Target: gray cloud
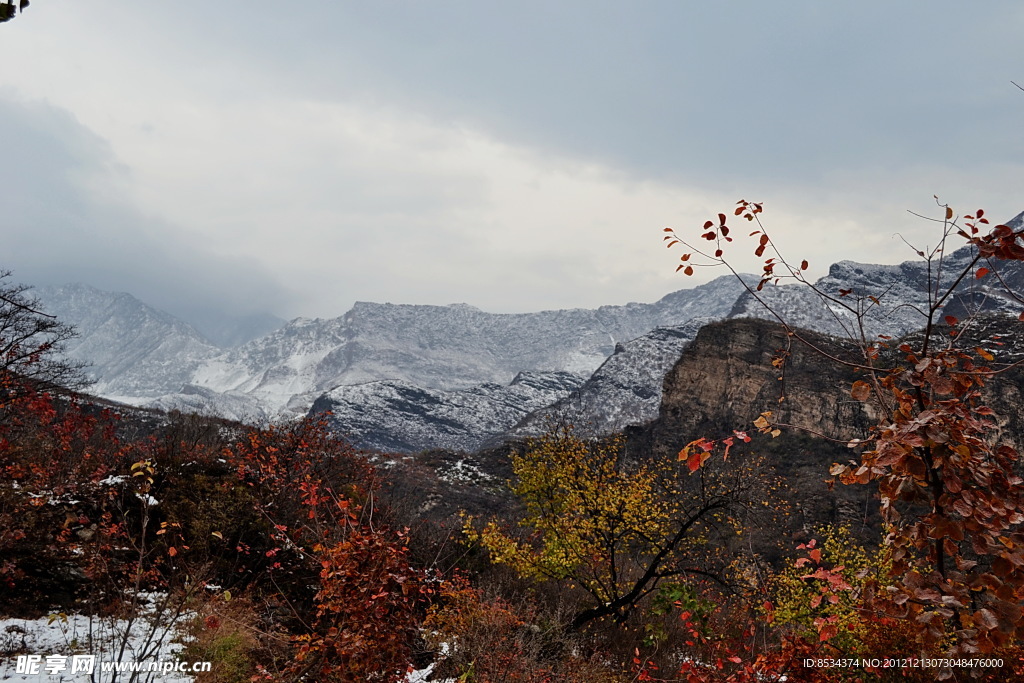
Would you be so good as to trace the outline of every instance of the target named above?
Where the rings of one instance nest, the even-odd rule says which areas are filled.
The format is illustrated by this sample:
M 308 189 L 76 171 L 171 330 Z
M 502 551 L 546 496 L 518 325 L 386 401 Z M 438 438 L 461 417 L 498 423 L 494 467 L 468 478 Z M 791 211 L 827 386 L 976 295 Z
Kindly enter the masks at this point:
M 129 291 L 171 310 L 269 309 L 284 315 L 338 315 L 356 299 L 441 303 L 464 301 L 493 310 L 530 310 L 652 299 L 689 282 L 673 277 L 659 238 L 662 225 L 695 226 L 741 197 L 766 201 L 773 234 L 805 251 L 816 268 L 841 258 L 891 262 L 905 257 L 892 233 L 929 238 L 904 209 L 928 210 L 932 194 L 1007 218 L 1021 209 L 1024 149 L 1019 127 L 1024 95 L 1008 82 L 1024 76 L 1016 49 L 1024 18 L 1016 3 L 882 3 L 759 2 L 701 3 L 522 2 L 499 5 L 468 2 L 218 2 L 144 3 L 110 0 L 100 13 L 85 4 L 50 2 L 1 29 L 0 59 L 19 66 L 0 75 L 9 90 L 0 105 L 0 173 L 11 198 L 0 228 L 12 234 L 3 255 L 24 280 L 78 280 Z
M 1019 158 L 1021 147 L 1015 134 L 1024 97 L 1008 81 L 1024 77 L 1024 64 L 1012 49 L 1024 29 L 1024 16 L 1018 4 L 1009 1 L 970 5 L 944 0 L 927 4 L 873 1 L 834 6 L 811 1 L 703 3 L 520 2 L 499 6 L 469 2 L 419 3 L 302 3 L 282 13 L 259 12 L 239 0 L 186 18 L 203 54 L 230 50 L 233 59 L 252 60 L 277 89 L 300 97 L 363 99 L 400 103 L 444 121 L 462 121 L 507 139 L 665 177 L 720 182 L 747 177 L 752 182 L 779 177 L 808 180 L 837 167 L 950 161 L 970 154 L 991 160 Z M 172 21 L 169 7 L 160 20 Z
M 4 234 L 3 267 L 13 269 L 17 280 L 33 284 L 58 284 L 81 281 L 103 288 L 128 291 L 153 304 L 185 317 L 227 310 L 243 313 L 285 310 L 292 296 L 263 268 L 204 251 L 202 243 L 182 240 L 181 229 L 116 198 L 129 184 L 129 174 L 115 159 L 108 144 L 80 124 L 70 113 L 51 105 L 0 97 L 0 179 L 7 202 L 0 216 L 0 233 Z

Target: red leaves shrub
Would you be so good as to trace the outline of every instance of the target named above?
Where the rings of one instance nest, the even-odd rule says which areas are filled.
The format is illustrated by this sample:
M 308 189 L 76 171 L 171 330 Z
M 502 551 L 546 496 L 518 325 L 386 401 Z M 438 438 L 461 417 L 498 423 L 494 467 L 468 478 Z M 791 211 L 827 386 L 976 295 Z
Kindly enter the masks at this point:
M 421 573 L 408 565 L 402 533 L 389 534 L 382 530 L 372 530 L 368 525 L 350 527 L 345 538 L 328 547 L 318 545 L 313 548 L 321 562 L 320 589 L 316 596 L 316 610 L 311 632 L 295 637 L 298 648 L 296 670 L 314 673 L 316 680 L 367 680 L 398 681 L 402 679 L 412 658 L 412 646 L 417 637 L 424 604 L 433 589 Z
M 417 633 L 435 582 L 409 564 L 405 532 L 392 530 L 378 518 L 374 508 L 375 471 L 347 442 L 330 433 L 323 421 L 306 419 L 292 424 L 250 432 L 225 452 L 240 478 L 251 487 L 257 512 L 268 521 L 270 547 L 262 553 L 262 565 L 281 593 L 277 599 L 293 608 L 289 623 L 295 646 L 294 661 L 282 667 L 281 676 L 289 680 L 306 676 L 318 681 L 399 681 L 408 670 Z M 310 585 L 318 587 L 312 595 L 307 592 Z
M 122 443 L 114 437 L 115 417 L 104 411 L 91 411 L 72 398 L 57 398 L 7 374 L 3 379 L 0 406 L 0 558 L 0 580 L 5 584 L 4 605 L 26 609 L 47 609 L 55 603 L 69 603 L 83 589 L 97 582 L 116 583 L 137 572 L 137 558 L 116 550 L 127 534 L 122 512 L 125 505 L 138 505 L 138 500 L 125 500 L 121 491 L 108 478 L 118 473 L 128 473 L 131 462 L 149 457 L 149 443 Z
M 285 677 L 307 674 L 317 680 L 398 680 L 407 670 L 433 583 L 408 563 L 404 533 L 390 530 L 374 513 L 374 469 L 319 422 L 307 421 L 245 433 L 220 453 L 206 445 L 167 438 L 123 441 L 116 436 L 116 418 L 67 398 L 58 399 L 20 384 L 0 406 L 0 575 L 4 610 L 44 611 L 87 593 L 114 601 L 127 590 L 177 585 L 232 566 L 237 575 L 228 579 L 237 596 L 274 606 L 280 625 L 264 624 L 265 630 L 278 632 L 283 624 L 294 638 L 294 652 L 282 653 L 273 669 Z M 207 498 L 193 502 L 188 495 L 201 492 Z M 231 469 L 215 463 L 219 455 Z

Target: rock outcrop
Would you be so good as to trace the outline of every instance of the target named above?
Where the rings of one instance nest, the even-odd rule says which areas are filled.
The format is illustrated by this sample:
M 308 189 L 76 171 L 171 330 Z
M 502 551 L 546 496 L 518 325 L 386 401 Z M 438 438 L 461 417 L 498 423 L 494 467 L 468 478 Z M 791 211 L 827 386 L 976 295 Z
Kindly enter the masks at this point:
M 788 534 L 802 534 L 823 521 L 847 523 L 871 538 L 878 523 L 874 487 L 827 485 L 829 465 L 859 457 L 846 445 L 850 439 L 866 437 L 878 414 L 872 404 L 856 401 L 850 395 L 851 384 L 863 374 L 789 338 L 779 324 L 759 319 L 733 319 L 704 326 L 666 376 L 659 417 L 647 426 L 628 429 L 631 450 L 639 457 L 673 457 L 685 444 L 699 437 L 721 439 L 736 430 L 754 431 L 752 424 L 764 411 L 772 411 L 772 422 L 788 425 L 776 439 L 758 434 L 746 449 L 763 454 L 786 482 L 793 507 Z M 1019 446 L 1024 440 L 1024 367 L 1014 367 L 989 381 L 983 395 L 996 414 L 999 428 L 992 435 Z M 966 344 L 984 346 L 1011 362 L 1024 357 L 1024 324 L 1005 316 L 992 316 L 979 320 Z M 801 333 L 819 349 L 834 358 L 858 360 L 858 351 L 851 341 L 811 333 Z M 789 348 L 784 371 L 772 364 L 779 351 Z

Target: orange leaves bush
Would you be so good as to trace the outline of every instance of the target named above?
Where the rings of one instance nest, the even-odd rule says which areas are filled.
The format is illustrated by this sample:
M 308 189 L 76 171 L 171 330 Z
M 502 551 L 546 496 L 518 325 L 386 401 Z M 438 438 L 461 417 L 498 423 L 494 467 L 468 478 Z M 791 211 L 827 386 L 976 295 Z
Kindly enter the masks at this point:
M 868 292 L 832 288 L 806 280 L 807 261 L 788 262 L 761 223 L 762 204 L 740 201 L 734 213 L 754 224 L 755 257 L 768 255 L 757 287 L 748 286 L 723 253 L 733 239 L 724 213 L 705 223 L 700 237 L 711 245 L 680 237 L 666 227 L 668 245 L 685 247 L 679 268 L 691 276 L 694 265 L 724 266 L 739 278 L 748 293 L 784 326 L 788 336 L 833 363 L 857 370 L 863 377 L 852 384 L 851 395 L 856 401 L 869 401 L 878 421 L 865 438 L 840 437 L 859 450 L 859 459 L 831 469 L 844 484 L 877 484 L 886 527 L 888 577 L 865 586 L 865 609 L 879 619 L 898 619 L 913 636 L 915 653 L 963 657 L 1012 650 L 1024 639 L 1024 490 L 1016 449 L 1000 437 L 994 411 L 981 400 L 984 386 L 1022 362 L 1008 357 L 1000 365 L 990 347 L 1001 344 L 979 332 L 986 308 L 971 297 L 1024 304 L 1024 295 L 1014 289 L 1024 262 L 1024 230 L 1006 225 L 991 226 L 981 210 L 960 219 L 950 207 L 942 204 L 941 231 L 934 249 L 915 251 L 926 271 L 927 300 L 908 308 L 920 314 L 920 332 L 890 345 L 891 336 L 869 334 L 870 315 L 893 313 L 885 310 L 891 290 Z M 857 352 L 843 358 L 821 348 L 759 294 L 765 286 L 787 279 L 804 286 L 829 310 L 843 314 L 832 318 L 856 343 Z M 950 244 L 958 234 L 967 246 L 954 254 Z M 984 281 L 988 289 L 965 291 L 966 284 Z M 934 674 L 947 679 L 955 674 L 949 669 Z
M 267 520 L 269 547 L 257 559 L 280 593 L 280 602 L 293 606 L 289 625 L 295 646 L 294 661 L 282 668 L 281 677 L 289 680 L 306 677 L 319 681 L 399 681 L 408 670 L 421 621 L 436 583 L 409 563 L 406 533 L 390 529 L 374 508 L 375 470 L 344 441 L 330 432 L 323 421 L 307 419 L 287 425 L 252 431 L 224 452 L 240 478 L 251 488 L 256 511 Z M 308 587 L 317 586 L 311 595 Z
M 124 500 L 116 487 L 102 481 L 111 475 L 128 472 L 131 461 L 149 456 L 151 443 L 123 443 L 115 437 L 115 419 L 110 413 L 86 409 L 75 398 L 56 398 L 7 374 L 0 403 L 0 558 L 0 578 L 6 586 L 3 603 L 29 609 L 69 601 L 96 582 L 116 582 L 137 572 L 136 559 L 114 550 L 128 531 L 122 515 L 123 507 L 139 503 L 136 499 Z

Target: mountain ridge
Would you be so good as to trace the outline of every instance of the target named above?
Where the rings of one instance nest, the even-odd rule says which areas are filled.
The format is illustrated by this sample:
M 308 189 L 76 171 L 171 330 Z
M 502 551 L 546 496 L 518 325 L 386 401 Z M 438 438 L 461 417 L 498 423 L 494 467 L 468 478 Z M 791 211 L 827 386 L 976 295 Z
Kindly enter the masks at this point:
M 409 402 L 383 399 L 416 389 L 426 400 L 446 396 L 454 403 L 447 408 L 464 417 L 474 412 L 464 401 L 477 395 L 482 402 L 473 420 L 488 422 L 483 445 L 534 434 L 553 419 L 570 421 L 603 434 L 656 418 L 665 372 L 704 324 L 725 318 L 773 318 L 736 277 L 726 275 L 694 288 L 672 291 L 655 302 L 518 313 L 489 313 L 467 303 L 433 306 L 358 301 L 345 314 L 332 318 L 296 318 L 269 333 L 232 349 L 217 348 L 190 326 L 125 294 L 106 293 L 86 286 L 40 289 L 41 299 L 62 318 L 81 327 L 83 338 L 68 348 L 71 356 L 95 362 L 96 393 L 132 404 L 213 414 L 251 421 L 296 417 L 307 413 L 320 399 L 345 407 L 334 421 L 339 430 L 367 434 L 375 431 L 352 411 L 354 395 L 375 403 L 405 449 L 417 446 L 398 435 L 422 420 Z M 921 324 L 915 309 L 928 305 L 926 266 L 916 260 L 886 266 L 839 260 L 814 285 L 837 301 L 824 302 L 808 287 L 797 285 L 769 286 L 756 295 L 797 327 L 838 336 L 849 336 L 852 317 L 840 304 L 884 292 L 867 317 L 867 334 L 906 334 Z M 509 387 L 522 372 L 582 375 L 580 383 L 561 383 L 548 405 L 503 412 L 509 424 L 497 433 L 483 415 L 493 414 L 493 387 Z M 943 313 L 974 307 L 989 311 L 1014 312 L 1023 305 L 967 277 Z M 423 447 L 475 447 L 482 444 L 464 434 L 456 444 L 441 432 L 429 434 L 419 425 Z M 1024 270 L 1012 264 L 1002 274 L 1013 287 L 1024 292 Z M 947 267 L 964 266 L 969 255 L 964 248 L 947 256 Z M 409 424 L 402 425 L 399 407 L 408 410 Z M 374 444 L 389 440 L 377 432 Z M 1009 223 L 1024 222 L 1024 212 Z
M 455 390 L 489 382 L 507 385 L 520 371 L 564 371 L 588 375 L 605 361 L 619 342 L 626 342 L 658 326 L 684 323 L 698 315 L 724 316 L 741 286 L 727 277 L 691 289 L 670 293 L 657 302 L 508 314 L 487 313 L 471 305 L 428 306 L 359 302 L 343 315 L 335 318 L 296 318 L 270 333 L 233 349 L 218 349 L 192 327 L 129 296 L 125 298 L 83 286 L 46 289 L 44 303 L 85 333 L 70 352 L 94 362 L 98 381 L 95 393 L 137 404 L 160 399 L 162 407 L 194 408 L 201 404 L 216 412 L 216 395 L 248 396 L 264 415 L 294 416 L 306 412 L 318 396 L 336 386 L 386 380 L 405 381 L 430 389 Z M 83 298 L 83 291 L 98 300 L 91 312 L 69 303 Z M 135 369 L 117 364 L 116 359 L 134 359 Z M 151 386 L 143 386 L 144 375 L 152 378 Z M 158 351 L 165 354 L 161 368 Z

